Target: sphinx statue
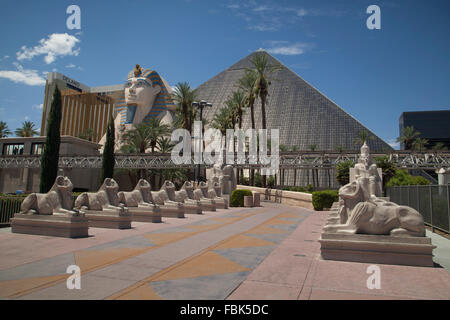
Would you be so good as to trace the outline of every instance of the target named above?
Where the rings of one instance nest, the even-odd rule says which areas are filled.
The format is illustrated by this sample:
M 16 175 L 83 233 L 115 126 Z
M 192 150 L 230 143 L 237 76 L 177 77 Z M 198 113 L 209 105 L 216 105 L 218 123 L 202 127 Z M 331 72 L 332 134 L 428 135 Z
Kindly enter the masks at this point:
M 116 181 L 111 178 L 106 178 L 97 192 L 85 192 L 79 195 L 75 201 L 75 208 L 84 211 L 89 220 L 89 226 L 95 227 L 112 228 L 127 229 L 131 228 L 131 214 L 126 206 L 121 203 L 118 195 L 119 187 Z
M 361 148 L 361 152 L 358 162 L 355 166 L 355 179 L 339 189 L 339 202 L 336 211 L 331 213 L 327 219 L 327 224 L 324 228 L 324 232 L 339 233 L 404 236 L 425 236 L 425 231 L 423 218 L 421 214 L 411 207 L 401 206 L 383 199 L 378 196 L 382 191 L 378 189 L 379 181 L 379 173 L 376 165 L 372 160 L 369 152 L 369 148 L 365 142 Z
M 72 193 L 73 185 L 68 177 L 58 176 L 49 192 L 45 193 L 33 193 L 27 196 L 23 201 L 21 205 L 21 211 L 15 214 L 11 221 L 11 232 L 16 233 L 75 238 L 88 237 L 88 220 L 83 211 L 73 207 L 73 202 Z
M 203 193 L 198 189 L 194 190 L 194 187 L 191 181 L 186 181 L 183 185 L 180 190 L 180 192 L 185 192 L 188 199 L 194 200 L 201 204 L 202 210 L 209 211 L 216 211 L 216 205 L 215 201 L 212 200 L 203 196 Z
M 177 191 L 174 184 L 170 181 L 166 180 L 160 189 L 165 191 L 170 201 L 175 202 L 182 203 L 184 207 L 185 214 L 202 214 L 202 207 L 200 202 L 196 200 L 189 199 L 189 198 L 185 190 Z
M 128 130 L 132 129 L 137 125 L 145 121 L 147 117 L 155 117 L 161 120 L 161 123 L 172 125 L 175 117 L 174 115 L 175 107 L 173 103 L 167 102 L 170 98 L 171 88 L 167 83 L 157 72 L 147 69 L 143 69 L 140 65 L 136 64 L 135 68 L 129 73 L 124 88 L 122 102 L 116 103 L 117 111 L 114 118 L 116 150 L 120 149 L 123 143 L 123 136 Z M 98 143 L 104 146 L 106 140 L 106 133 Z M 158 109 L 153 109 L 154 103 L 158 103 Z M 164 106 L 158 101 L 164 101 Z
M 203 197 L 208 198 L 214 201 L 217 208 L 226 209 L 228 209 L 228 200 L 222 197 L 217 195 L 218 192 L 221 196 L 221 189 L 219 183 L 215 182 L 212 183 L 213 188 L 209 188 L 207 183 L 205 182 L 200 182 L 197 190 L 200 190 L 203 196 Z
M 212 175 L 209 182 L 211 188 L 213 183 L 219 183 L 221 190 L 221 195 L 231 195 L 232 191 L 236 189 L 237 182 L 236 179 L 233 167 L 230 165 L 225 165 L 222 169 L 222 165 L 216 163 L 213 167 Z
M 148 222 L 152 222 L 154 223 L 161 222 L 161 210 L 159 206 L 154 203 L 151 194 L 151 187 L 149 182 L 144 179 L 140 179 L 137 184 L 133 191 L 129 192 L 122 191 L 118 192 L 119 201 L 128 207 L 129 212 L 132 214 L 132 221 Z
M 79 215 L 80 211 L 76 209 L 73 209 L 73 204 L 72 193 L 73 185 L 68 177 L 58 176 L 49 192 L 44 194 L 38 193 L 33 193 L 27 196 L 23 201 L 21 205 L 21 214 L 58 215 Z

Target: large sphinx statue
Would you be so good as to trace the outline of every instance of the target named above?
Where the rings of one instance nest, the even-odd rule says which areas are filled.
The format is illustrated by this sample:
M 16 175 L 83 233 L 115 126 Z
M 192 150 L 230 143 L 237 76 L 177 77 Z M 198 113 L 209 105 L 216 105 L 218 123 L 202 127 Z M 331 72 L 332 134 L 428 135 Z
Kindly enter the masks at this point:
M 339 189 L 339 205 L 335 214 L 331 214 L 327 221 L 328 224 L 324 227 L 324 232 L 339 233 L 381 235 L 408 236 L 417 236 L 421 237 L 425 236 L 425 231 L 423 218 L 421 214 L 411 207 L 401 206 L 377 197 L 382 191 L 378 189 L 379 181 L 379 174 L 375 163 L 373 163 L 369 153 L 369 148 L 365 142 L 361 149 L 361 154 L 358 162 L 355 166 L 355 180 L 344 186 Z
M 104 182 L 97 192 L 85 192 L 79 195 L 75 201 L 75 208 L 83 210 L 86 214 L 89 220 L 89 226 L 95 227 L 110 228 L 127 229 L 131 228 L 131 214 L 126 206 L 121 203 L 118 195 L 119 187 L 116 181 L 111 178 L 106 178 Z
M 155 222 L 153 223 L 161 222 L 161 210 L 159 206 L 154 204 L 153 200 L 151 196 L 151 187 L 149 182 L 144 179 L 140 179 L 137 184 L 133 191 L 129 192 L 122 191 L 118 193 L 119 201 L 127 206 L 129 211 L 132 215 L 132 221 L 149 222 Z
M 231 195 L 232 191 L 236 189 L 237 182 L 234 171 L 233 166 L 229 165 L 225 165 L 222 169 L 222 165 L 216 163 L 213 167 L 212 176 L 210 180 L 210 189 L 213 183 L 219 183 L 221 190 L 222 195 Z
M 45 193 L 33 193 L 27 196 L 23 201 L 21 205 L 21 211 L 15 214 L 11 221 L 12 233 L 18 233 L 75 238 L 88 237 L 88 220 L 83 211 L 73 208 L 73 202 L 72 193 L 73 185 L 68 177 L 58 176 L 49 192 Z
M 153 117 L 160 119 L 162 123 L 172 125 L 174 118 L 174 114 L 175 106 L 170 98 L 171 88 L 167 83 L 157 72 L 148 69 L 144 69 L 137 64 L 133 70 L 128 74 L 128 78 L 125 84 L 122 100 L 116 103 L 116 112 L 114 121 L 115 129 L 115 134 L 116 150 L 120 149 L 123 142 L 122 138 L 125 132 L 133 128 L 137 125 Z M 106 141 L 106 133 L 99 142 L 103 146 Z

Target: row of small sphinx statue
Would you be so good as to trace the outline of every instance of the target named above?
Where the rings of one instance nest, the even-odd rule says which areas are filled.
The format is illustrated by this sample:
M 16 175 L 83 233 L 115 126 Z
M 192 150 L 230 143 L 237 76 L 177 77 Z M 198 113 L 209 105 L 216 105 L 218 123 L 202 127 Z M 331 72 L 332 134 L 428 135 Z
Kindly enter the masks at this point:
M 74 202 L 72 196 L 73 185 L 68 177 L 58 176 L 50 191 L 44 194 L 34 193 L 27 196 L 22 203 L 20 214 L 57 215 L 81 215 L 85 213 L 114 212 L 120 215 L 128 215 L 134 212 L 151 214 L 161 212 L 163 216 L 184 217 L 184 213 L 194 213 L 201 214 L 203 210 L 208 211 L 216 211 L 216 208 L 228 209 L 228 199 L 222 196 L 222 187 L 217 181 L 201 182 L 195 190 L 191 181 L 186 181 L 178 192 L 171 181 L 165 181 L 159 191 L 151 191 L 151 184 L 144 179 L 140 179 L 134 189 L 130 192 L 120 191 L 117 182 L 111 178 L 106 178 L 97 192 L 85 192 L 79 195 Z

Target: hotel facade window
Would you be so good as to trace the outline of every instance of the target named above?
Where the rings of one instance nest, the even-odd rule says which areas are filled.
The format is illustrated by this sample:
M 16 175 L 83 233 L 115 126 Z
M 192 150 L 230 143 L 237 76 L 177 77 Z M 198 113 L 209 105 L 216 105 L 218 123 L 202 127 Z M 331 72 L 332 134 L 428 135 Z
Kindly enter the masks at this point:
M 18 144 L 5 144 L 3 147 L 3 155 L 22 155 L 24 151 L 24 144 L 22 143 Z
M 33 143 L 32 146 L 31 150 L 31 154 L 39 155 L 42 154 L 43 150 L 43 143 Z

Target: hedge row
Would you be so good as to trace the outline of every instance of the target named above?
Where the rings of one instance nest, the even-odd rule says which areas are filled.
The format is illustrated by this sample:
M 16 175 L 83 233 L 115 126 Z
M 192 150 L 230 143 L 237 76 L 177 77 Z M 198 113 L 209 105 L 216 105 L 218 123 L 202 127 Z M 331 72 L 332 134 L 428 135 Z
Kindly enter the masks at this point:
M 315 210 L 321 211 L 325 208 L 331 208 L 331 207 L 333 203 L 338 201 L 338 190 L 325 190 L 321 191 L 317 191 L 312 193 L 312 203 Z

